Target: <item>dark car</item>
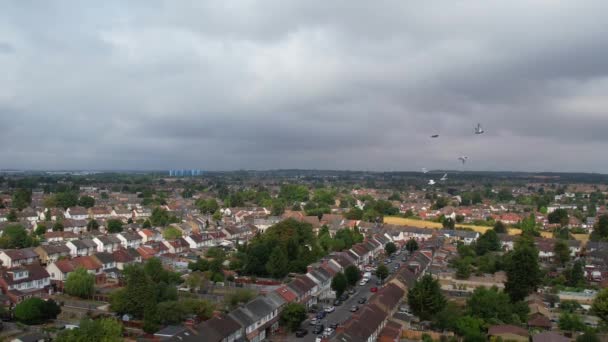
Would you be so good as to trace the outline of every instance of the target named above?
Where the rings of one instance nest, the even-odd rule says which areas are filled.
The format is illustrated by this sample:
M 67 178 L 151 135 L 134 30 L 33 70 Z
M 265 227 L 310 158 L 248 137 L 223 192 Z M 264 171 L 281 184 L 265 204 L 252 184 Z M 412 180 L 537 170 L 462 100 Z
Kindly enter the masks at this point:
M 376 285 L 382 285 L 382 280 L 381 279 L 377 279 L 376 281 Z
M 352 288 L 348 290 L 348 293 L 352 295 L 353 294 L 356 292 L 354 288 Z
M 296 329 L 295 336 L 301 338 L 299 337 L 303 337 L 307 335 L 308 334 L 308 330 L 304 329 L 298 329 L 297 331 Z
M 347 293 L 343 293 L 339 298 L 339 300 L 343 301 L 342 302 L 346 301 L 349 297 Z
M 321 334 L 324 330 L 324 326 L 323 324 L 320 324 L 316 325 L 313 329 L 313 333 L 316 334 Z
M 326 312 L 325 311 L 321 311 L 317 313 L 316 317 L 317 319 L 321 319 L 325 318 L 326 314 Z
M 336 299 L 333 303 L 334 306 L 340 306 L 342 303 L 343 302 L 339 299 Z
M 332 323 L 331 325 L 330 323 L 330 328 L 334 329 L 334 330 L 338 328 L 339 324 L 340 323 Z
M 358 303 L 360 304 L 364 304 L 365 303 L 367 299 L 364 297 L 362 297 L 358 299 Z

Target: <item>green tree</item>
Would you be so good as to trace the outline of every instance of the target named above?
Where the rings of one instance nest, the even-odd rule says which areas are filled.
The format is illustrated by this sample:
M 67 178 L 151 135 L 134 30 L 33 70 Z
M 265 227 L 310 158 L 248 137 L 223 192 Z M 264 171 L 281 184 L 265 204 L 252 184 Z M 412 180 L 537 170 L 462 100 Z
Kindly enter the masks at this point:
M 549 223 L 554 224 L 560 224 L 561 226 L 565 226 L 567 225 L 569 221 L 569 217 L 568 212 L 564 209 L 559 208 L 550 213 L 547 218 L 548 218 Z
M 118 233 L 123 231 L 123 222 L 118 219 L 109 219 L 107 222 L 107 231 L 110 233 Z
M 304 305 L 299 303 L 294 302 L 286 305 L 281 313 L 280 320 L 281 324 L 287 327 L 292 332 L 298 329 L 303 321 L 306 319 L 306 309 Z
M 477 255 L 484 255 L 488 252 L 493 251 L 499 251 L 501 246 L 500 241 L 497 234 L 494 230 L 491 229 L 486 231 L 483 235 L 479 237 L 476 243 L 475 247 Z
M 599 338 L 594 331 L 587 330 L 584 334 L 580 335 L 577 337 L 576 342 L 601 342 Z
M 396 252 L 397 250 L 397 249 L 396 245 L 392 242 L 388 242 L 385 246 L 384 248 L 387 255 L 389 256 Z
M 594 226 L 594 230 L 592 234 L 591 235 L 591 240 L 596 241 L 604 240 L 604 241 L 608 240 L 608 215 L 605 214 L 600 216 L 598 220 Z
M 464 337 L 464 342 L 485 342 L 486 340 L 484 335 L 482 332 L 484 328 L 484 323 L 481 319 L 469 316 L 458 317 L 455 324 L 455 331 L 460 335 Z
M 467 258 L 459 258 L 454 261 L 454 265 L 456 269 L 456 271 L 455 275 L 457 279 L 467 279 L 470 277 L 472 269 L 470 258 L 466 257 Z
M 538 261 L 538 252 L 532 239 L 525 237 L 521 237 L 516 243 L 513 251 L 509 255 L 505 266 L 508 280 L 505 285 L 505 290 L 514 302 L 522 300 L 530 293 L 536 290 L 541 281 L 541 273 Z
M 444 217 L 442 221 L 442 227 L 445 229 L 454 229 L 455 227 L 455 221 L 451 218 L 446 218 Z
M 10 222 L 17 222 L 18 220 L 18 216 L 15 210 L 13 209 L 12 208 L 6 216 L 7 221 Z
M 61 311 L 58 305 L 52 300 L 45 301 L 39 298 L 34 297 L 25 300 L 16 305 L 14 312 L 14 316 L 19 322 L 30 325 L 43 323 L 47 320 L 56 318 Z
M 202 200 L 197 200 L 196 205 L 198 206 L 200 211 L 204 214 L 210 215 L 215 213 L 215 212 L 219 210 L 219 206 L 218 202 L 214 199 L 210 199 L 206 200 L 200 199 Z
M 493 228 L 496 233 L 500 234 L 504 234 L 508 232 L 506 225 L 501 221 L 499 220 L 500 221 L 496 221 Z
M 87 226 L 87 231 L 98 230 L 99 228 L 99 223 L 94 219 L 92 219 L 88 221 Z
M 231 310 L 237 307 L 238 305 L 243 304 L 248 302 L 256 296 L 256 293 L 250 289 L 238 289 L 232 292 L 231 292 L 224 296 L 224 304 Z
M 388 269 L 385 265 L 382 264 L 378 266 L 376 270 L 376 276 L 381 280 L 383 280 L 387 278 L 389 274 L 389 270 Z
M 90 208 L 94 206 L 95 204 L 95 200 L 93 197 L 89 196 L 83 196 L 79 198 L 78 205 L 86 208 Z
M 406 243 L 405 248 L 406 246 L 406 250 L 408 250 L 409 254 L 411 254 L 415 251 L 419 249 L 419 248 L 418 244 L 416 240 L 412 238 L 410 238 Z
M 57 193 L 54 197 L 55 197 L 56 205 L 65 209 L 76 206 L 78 203 L 78 193 L 74 191 L 64 191 L 66 192 L 61 192 Z
M 562 240 L 557 240 L 554 245 L 553 251 L 555 256 L 555 260 L 559 265 L 563 266 L 569 261 L 570 257 L 570 250 L 566 242 Z
M 162 234 L 163 234 L 164 239 L 169 240 L 174 240 L 178 239 L 182 237 L 182 231 L 172 226 L 168 226 L 170 227 L 165 228 Z
M 586 331 L 586 326 L 579 315 L 565 312 L 560 315 L 558 324 L 560 329 L 566 331 Z
M 333 278 L 331 284 L 331 289 L 336 292 L 336 296 L 339 297 L 343 294 L 347 287 L 348 283 L 346 276 L 342 272 L 338 272 Z
M 7 249 L 17 249 L 29 247 L 35 245 L 35 240 L 30 237 L 25 229 L 21 225 L 17 224 L 11 224 L 6 226 L 2 235 L 0 238 L 0 248 Z
M 94 320 L 87 318 L 80 321 L 79 327 L 74 329 L 66 329 L 60 333 L 54 341 L 61 342 L 81 342 L 90 341 L 113 342 L 118 342 L 123 341 L 122 335 L 123 327 L 119 321 L 113 318 L 103 318 Z
M 74 271 L 70 273 L 65 283 L 65 292 L 70 295 L 82 298 L 89 298 L 93 295 L 94 291 L 95 278 L 94 275 L 90 274 L 83 268 L 80 267 Z
M 38 236 L 42 236 L 46 233 L 47 229 L 47 227 L 43 224 L 38 224 L 35 230 L 34 229 L 34 234 Z
M 157 207 L 153 209 L 150 219 L 152 225 L 157 226 L 162 226 L 162 227 L 166 226 L 169 222 L 169 215 L 167 211 L 166 210 L 159 207 Z
M 32 198 L 32 194 L 31 190 L 26 189 L 22 188 L 18 188 L 13 194 L 12 199 L 12 206 L 18 210 L 22 210 L 31 204 Z
M 517 315 L 518 313 L 513 306 L 508 295 L 505 293 L 501 292 L 495 287 L 490 288 L 478 287 L 467 301 L 467 307 L 470 315 L 482 319 L 487 322 L 517 323 L 526 320 L 525 311 L 522 317 L 517 316 L 517 320 L 514 322 L 514 314 Z
M 606 323 L 608 323 L 608 288 L 603 288 L 597 295 L 592 305 L 592 311 Z
M 408 303 L 413 312 L 422 320 L 428 320 L 432 319 L 434 315 L 442 311 L 445 307 L 447 302 L 441 291 L 438 281 L 432 278 L 432 276 L 427 274 L 422 277 L 417 281 L 412 289 L 408 293 Z
M 274 278 L 278 279 L 282 278 L 286 276 L 288 272 L 288 261 L 287 256 L 285 252 L 281 246 L 276 246 L 273 250 L 266 264 L 266 269 L 269 274 Z
M 354 265 L 350 265 L 345 268 L 344 273 L 350 286 L 355 286 L 361 277 L 361 275 L 358 268 Z
M 115 291 L 111 296 L 110 301 L 112 310 L 121 314 L 125 313 L 130 314 L 137 318 L 143 318 L 146 312 L 155 314 L 157 299 L 157 295 L 158 291 L 154 281 L 148 275 L 140 265 L 134 265 L 126 268 L 124 272 L 126 279 L 126 286 L 122 289 Z
M 61 221 L 56 221 L 52 228 L 52 231 L 63 231 L 64 229 L 64 227 Z

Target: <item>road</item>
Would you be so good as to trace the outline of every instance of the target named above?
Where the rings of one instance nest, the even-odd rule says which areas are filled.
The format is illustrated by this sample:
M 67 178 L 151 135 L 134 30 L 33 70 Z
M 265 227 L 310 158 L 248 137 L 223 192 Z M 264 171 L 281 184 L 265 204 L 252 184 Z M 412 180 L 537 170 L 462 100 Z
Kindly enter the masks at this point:
M 339 306 L 337 306 L 335 311 L 327 315 L 322 321 L 323 325 L 327 327 L 333 323 L 342 323 L 352 316 L 350 310 L 353 305 L 357 305 L 360 311 L 365 304 L 358 304 L 357 302 L 361 297 L 365 297 L 368 299 L 372 294 L 370 290 L 373 287 L 377 287 L 376 282 L 377 278 L 373 275 L 371 279 L 365 286 L 356 286 L 356 293 L 350 296 L 348 300 Z M 308 334 L 302 338 L 296 338 L 294 334 L 289 336 L 288 341 L 299 342 L 314 342 L 316 337 L 321 335 L 316 335 L 312 332 L 313 328 L 310 324 L 310 318 L 314 318 L 315 314 L 310 314 L 309 319 L 302 323 L 302 327 L 308 330 Z M 395 263 L 392 263 L 386 266 L 392 268 Z M 331 304 L 325 304 L 325 306 L 333 305 L 333 300 Z M 324 304 L 319 304 L 320 306 Z

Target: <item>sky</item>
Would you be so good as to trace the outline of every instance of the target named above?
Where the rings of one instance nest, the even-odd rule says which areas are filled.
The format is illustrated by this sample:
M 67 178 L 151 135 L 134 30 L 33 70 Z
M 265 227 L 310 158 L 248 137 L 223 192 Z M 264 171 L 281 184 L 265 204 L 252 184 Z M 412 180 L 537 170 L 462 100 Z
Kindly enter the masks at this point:
M 0 168 L 37 169 L 145 169 L 200 168 L 204 170 L 264 169 L 319 169 L 392 171 L 430 169 L 608 172 L 608 158 L 602 158 L 608 146 L 608 30 L 608 0 L 569 1 L 539 0 L 486 1 L 472 0 L 439 1 L 266 0 L 180 1 L 56 1 L 10 0 L 0 2 Z M 472 134 L 475 125 L 480 122 L 487 132 L 481 135 Z M 463 155 L 470 157 L 463 167 L 457 159 Z

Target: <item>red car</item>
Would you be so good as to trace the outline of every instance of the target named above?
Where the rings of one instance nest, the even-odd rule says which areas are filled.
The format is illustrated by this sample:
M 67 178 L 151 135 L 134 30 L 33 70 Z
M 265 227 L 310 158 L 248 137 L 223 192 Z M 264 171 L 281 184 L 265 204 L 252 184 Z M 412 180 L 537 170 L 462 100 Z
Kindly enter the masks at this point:
M 377 292 L 378 290 L 378 288 L 377 287 L 374 287 L 370 288 L 370 291 L 373 292 Z

